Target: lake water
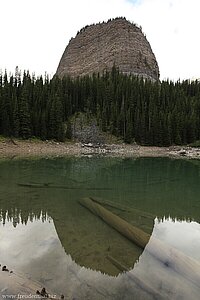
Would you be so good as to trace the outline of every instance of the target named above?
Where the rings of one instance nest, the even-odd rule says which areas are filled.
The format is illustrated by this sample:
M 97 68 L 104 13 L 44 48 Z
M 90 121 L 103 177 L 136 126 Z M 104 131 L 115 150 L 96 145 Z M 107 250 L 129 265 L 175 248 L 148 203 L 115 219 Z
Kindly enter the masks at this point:
M 146 299 L 199 299 L 200 289 L 200 160 L 177 160 L 165 158 L 144 158 L 132 159 L 128 158 L 84 157 L 80 158 L 13 159 L 0 161 L 0 263 L 5 265 L 17 271 L 22 272 L 41 282 L 46 288 L 50 288 L 56 293 L 65 295 L 65 299 Z M 104 207 L 132 225 L 151 235 L 144 250 L 130 241 L 84 207 L 80 205 L 79 200 L 86 197 L 91 197 L 105 203 Z

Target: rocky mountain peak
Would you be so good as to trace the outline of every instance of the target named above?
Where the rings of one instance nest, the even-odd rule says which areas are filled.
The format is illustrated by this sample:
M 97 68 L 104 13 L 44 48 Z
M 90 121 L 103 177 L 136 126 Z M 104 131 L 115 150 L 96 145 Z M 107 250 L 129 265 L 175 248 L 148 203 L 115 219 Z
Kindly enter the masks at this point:
M 71 39 L 64 52 L 58 66 L 56 74 L 60 77 L 67 75 L 74 77 L 87 75 L 91 75 L 94 73 L 101 73 L 107 70 L 111 70 L 114 65 L 119 68 L 119 71 L 125 74 L 132 74 L 155 80 L 159 80 L 159 68 L 154 54 L 148 41 L 147 40 L 140 27 L 135 24 L 128 21 L 124 18 L 115 18 L 104 22 L 83 27 L 77 34 L 76 37 Z

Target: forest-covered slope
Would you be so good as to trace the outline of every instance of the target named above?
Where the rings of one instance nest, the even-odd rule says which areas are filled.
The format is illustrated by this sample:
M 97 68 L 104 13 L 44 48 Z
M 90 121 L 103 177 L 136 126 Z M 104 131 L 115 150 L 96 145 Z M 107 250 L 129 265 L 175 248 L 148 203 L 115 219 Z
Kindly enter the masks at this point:
M 122 75 L 114 66 L 110 73 L 106 72 L 101 76 L 97 75 L 81 77 L 74 79 L 67 77 L 61 79 L 57 77 L 49 80 L 48 76 L 36 78 L 25 71 L 23 75 L 16 69 L 15 75 L 9 76 L 5 73 L 0 75 L 0 134 L 5 136 L 20 137 L 26 139 L 33 136 L 43 139 L 55 139 L 60 141 L 64 141 L 66 137 L 70 138 L 71 134 L 71 127 L 70 120 L 73 115 L 79 112 L 83 112 L 89 115 L 95 116 L 97 123 L 102 131 L 107 131 L 123 139 L 124 141 L 129 143 L 134 141 L 140 144 L 147 145 L 156 145 L 163 146 L 175 144 L 185 144 L 193 142 L 200 139 L 200 83 L 197 81 L 192 82 L 188 81 L 178 82 L 165 81 L 161 82 L 157 81 L 153 82 L 129 75 Z

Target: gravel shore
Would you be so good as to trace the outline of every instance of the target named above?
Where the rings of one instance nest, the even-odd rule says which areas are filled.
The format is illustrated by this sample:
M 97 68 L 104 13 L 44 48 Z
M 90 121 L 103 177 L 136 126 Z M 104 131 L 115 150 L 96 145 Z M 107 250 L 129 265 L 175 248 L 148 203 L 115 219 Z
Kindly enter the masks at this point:
M 119 144 L 111 144 L 99 145 L 75 143 L 69 142 L 61 143 L 52 141 L 24 140 L 14 140 L 6 139 L 0 142 L 0 157 L 13 157 L 17 156 L 22 157 L 45 156 L 78 156 L 100 154 L 111 156 L 138 157 L 179 157 L 200 158 L 200 149 L 196 148 L 176 146 L 164 147 L 152 147 L 135 145 Z

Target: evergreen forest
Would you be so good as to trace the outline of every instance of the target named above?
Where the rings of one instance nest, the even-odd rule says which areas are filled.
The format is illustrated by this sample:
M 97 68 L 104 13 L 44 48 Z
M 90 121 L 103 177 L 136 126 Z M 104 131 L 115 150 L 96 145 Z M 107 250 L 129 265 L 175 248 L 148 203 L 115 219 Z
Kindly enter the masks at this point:
M 11 137 L 27 139 L 35 136 L 43 140 L 52 139 L 59 141 L 71 138 L 71 120 L 74 115 L 80 112 L 95 117 L 101 130 L 112 134 L 122 139 L 127 143 L 135 142 L 142 145 L 155 145 L 162 146 L 188 144 L 200 139 L 200 82 L 186 80 L 181 82 L 163 81 L 154 82 L 130 75 L 123 75 L 114 66 L 111 72 L 106 72 L 102 75 L 96 74 L 89 76 L 74 78 L 66 77 L 62 79 L 55 76 L 51 79 L 47 76 L 37 78 L 26 70 L 22 75 L 17 67 L 14 74 L 8 75 L 6 71 L 0 74 L 0 135 Z

